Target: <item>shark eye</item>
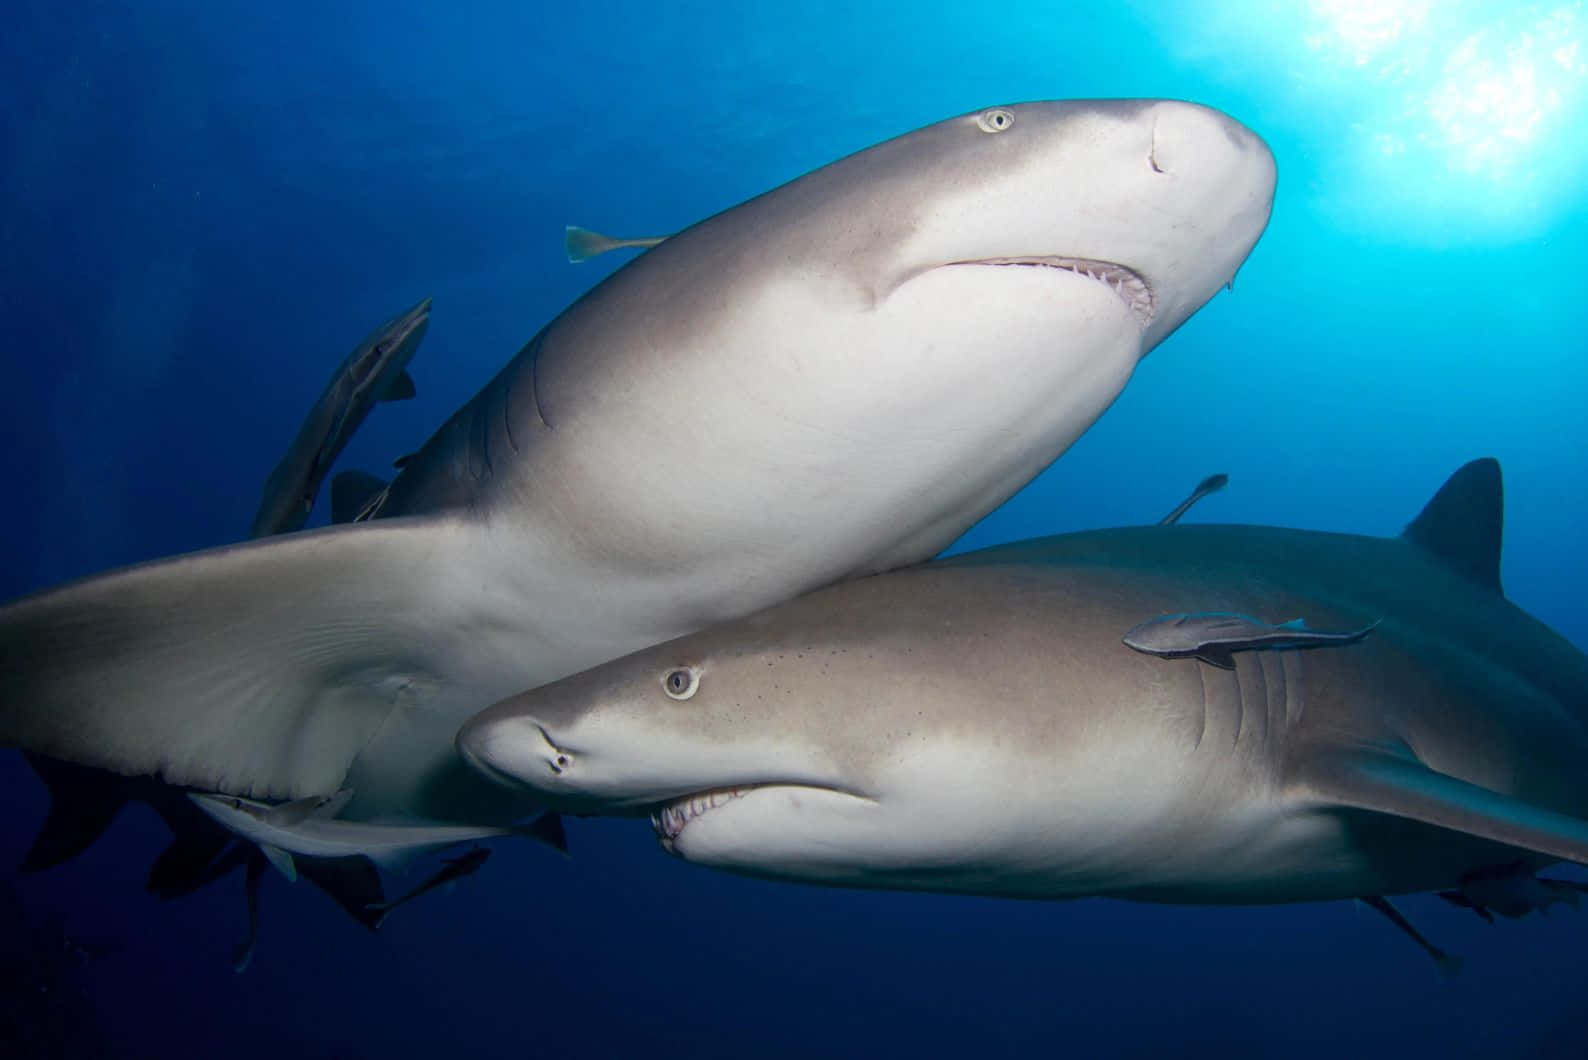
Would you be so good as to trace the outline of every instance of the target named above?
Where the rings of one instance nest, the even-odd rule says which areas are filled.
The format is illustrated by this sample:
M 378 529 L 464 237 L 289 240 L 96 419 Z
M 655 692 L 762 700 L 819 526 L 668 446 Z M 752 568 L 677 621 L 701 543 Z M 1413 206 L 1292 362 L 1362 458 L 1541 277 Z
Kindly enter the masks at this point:
M 699 685 L 699 672 L 692 668 L 680 667 L 669 671 L 664 677 L 662 682 L 664 691 L 668 696 L 676 700 L 687 700 L 695 694 Z
M 1014 115 L 1010 110 L 1003 108 L 992 108 L 977 115 L 976 124 L 984 131 L 990 133 L 997 133 L 1005 131 L 1014 125 Z

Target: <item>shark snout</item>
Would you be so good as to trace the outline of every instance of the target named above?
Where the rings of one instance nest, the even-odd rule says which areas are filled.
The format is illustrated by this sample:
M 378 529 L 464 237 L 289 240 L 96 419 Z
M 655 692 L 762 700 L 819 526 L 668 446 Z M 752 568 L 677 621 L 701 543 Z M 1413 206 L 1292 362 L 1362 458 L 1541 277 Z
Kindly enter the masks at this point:
M 544 726 L 530 716 L 494 717 L 487 711 L 465 724 L 456 737 L 457 750 L 470 765 L 491 779 L 510 787 L 542 790 L 548 786 L 555 788 L 557 778 L 566 775 L 574 764 L 572 754 L 558 745 Z

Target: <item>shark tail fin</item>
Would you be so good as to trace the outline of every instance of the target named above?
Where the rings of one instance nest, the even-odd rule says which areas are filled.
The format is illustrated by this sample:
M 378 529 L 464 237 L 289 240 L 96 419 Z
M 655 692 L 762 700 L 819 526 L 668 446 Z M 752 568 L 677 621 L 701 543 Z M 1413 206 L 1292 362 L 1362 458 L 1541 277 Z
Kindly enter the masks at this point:
M 458 588 L 454 557 L 467 557 L 477 548 L 477 525 L 447 516 L 385 519 L 252 541 L 114 571 L 0 606 L 0 744 L 125 774 L 156 776 L 173 785 L 283 800 L 337 790 L 352 762 L 417 681 L 445 680 L 450 641 L 472 617 L 474 602 Z

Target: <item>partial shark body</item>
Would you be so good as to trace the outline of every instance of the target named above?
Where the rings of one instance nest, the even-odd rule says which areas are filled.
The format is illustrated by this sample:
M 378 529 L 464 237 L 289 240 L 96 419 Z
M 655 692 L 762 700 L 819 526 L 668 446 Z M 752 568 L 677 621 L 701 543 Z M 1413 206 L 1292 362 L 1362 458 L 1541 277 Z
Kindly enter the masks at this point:
M 1588 657 L 1505 599 L 1498 576 L 1501 494 L 1498 464 L 1484 459 L 1459 470 L 1400 538 L 1384 539 L 1256 526 L 1155 526 L 1082 533 L 1015 544 L 841 584 L 509 699 L 471 720 L 458 737 L 463 753 L 500 779 L 532 788 L 547 804 L 585 813 L 651 814 L 663 847 L 688 861 L 744 873 L 823 884 L 1052 899 L 1098 896 L 1175 903 L 1281 903 L 1475 887 L 1497 864 L 1524 877 L 1553 860 L 1588 862 Z M 1304 614 L 1339 630 L 1380 623 L 1368 637 L 1335 646 L 1235 652 L 1232 670 L 1132 651 L 1119 638 L 1146 616 L 1211 609 L 1257 614 Z
M 304 805 L 322 802 L 313 798 L 275 806 L 240 797 L 195 793 L 189 796 L 198 807 L 234 834 L 256 844 L 290 881 L 297 878 L 293 855 L 325 859 L 363 857 L 385 870 L 399 869 L 424 854 L 474 840 L 516 834 L 535 835 L 531 830 L 457 825 L 416 826 L 344 821 L 334 817 L 346 800 L 339 798 L 323 806 Z
M 363 522 L 158 561 L 47 591 L 0 609 L 0 743 L 197 788 L 279 801 L 352 787 L 344 819 L 507 822 L 535 805 L 470 773 L 452 747 L 460 723 L 501 697 L 847 577 L 926 560 L 1060 455 L 1118 396 L 1139 360 L 1232 278 L 1266 225 L 1275 182 L 1273 157 L 1259 138 L 1225 115 L 1190 103 L 1086 100 L 996 107 L 939 123 L 855 154 L 674 235 L 620 269 L 552 322 L 408 461 Z
M 345 358 L 302 424 L 288 450 L 268 478 L 249 536 L 258 538 L 303 528 L 324 478 L 338 456 L 377 402 L 413 398 L 416 390 L 407 369 L 427 329 L 431 302 L 428 298 L 374 330 Z

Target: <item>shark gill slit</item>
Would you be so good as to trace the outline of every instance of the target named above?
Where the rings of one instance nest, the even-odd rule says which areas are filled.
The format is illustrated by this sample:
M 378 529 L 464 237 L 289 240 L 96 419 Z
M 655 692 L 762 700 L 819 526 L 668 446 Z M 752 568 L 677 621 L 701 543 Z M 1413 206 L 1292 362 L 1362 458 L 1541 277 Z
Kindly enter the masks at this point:
M 1201 692 L 1201 706 L 1199 727 L 1193 750 L 1199 750 L 1206 733 L 1209 708 L 1209 690 L 1207 684 L 1207 668 L 1199 664 L 1197 670 Z

